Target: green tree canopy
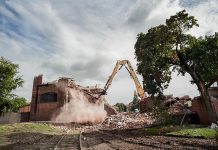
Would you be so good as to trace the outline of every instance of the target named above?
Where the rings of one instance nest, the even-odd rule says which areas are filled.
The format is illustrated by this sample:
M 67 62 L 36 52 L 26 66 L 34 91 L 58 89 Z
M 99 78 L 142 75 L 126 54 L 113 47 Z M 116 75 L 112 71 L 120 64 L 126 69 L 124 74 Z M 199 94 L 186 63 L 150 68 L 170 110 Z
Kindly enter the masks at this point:
M 10 101 L 16 96 L 11 92 L 14 90 L 19 87 L 21 87 L 24 81 L 23 80 L 18 74 L 18 72 L 19 66 L 16 64 L 14 64 L 8 60 L 7 60 L 2 57 L 0 59 L 0 113 L 10 110 L 11 103 Z
M 11 104 L 10 109 L 10 111 L 17 112 L 18 112 L 20 108 L 28 104 L 27 103 L 27 102 L 25 98 L 21 97 L 16 97 L 10 101 L 10 106 Z
M 196 84 L 201 95 L 202 100 L 212 121 L 216 121 L 216 116 L 212 107 L 208 93 L 208 89 L 214 82 L 218 80 L 218 35 L 216 32 L 214 35 L 197 38 L 187 33 L 189 30 L 196 26 L 198 26 L 197 21 L 194 17 L 190 15 L 184 10 L 175 15 L 166 20 L 165 24 L 150 28 L 147 33 L 142 33 L 138 34 L 137 39 L 135 46 L 135 53 L 138 63 L 138 71 L 143 77 L 143 85 L 149 94 L 154 95 L 156 94 L 163 95 L 163 90 L 167 88 L 169 83 L 171 79 L 171 72 L 177 70 L 179 74 L 185 75 L 187 72 L 192 78 L 192 83 Z
M 122 112 L 126 112 L 127 110 L 127 106 L 123 103 L 116 103 L 115 106 L 116 106 L 118 110 L 116 111 Z
M 138 109 L 139 111 L 139 104 L 138 93 L 137 95 L 136 91 L 134 91 L 133 101 L 132 102 L 131 111 L 135 111 L 135 109 Z

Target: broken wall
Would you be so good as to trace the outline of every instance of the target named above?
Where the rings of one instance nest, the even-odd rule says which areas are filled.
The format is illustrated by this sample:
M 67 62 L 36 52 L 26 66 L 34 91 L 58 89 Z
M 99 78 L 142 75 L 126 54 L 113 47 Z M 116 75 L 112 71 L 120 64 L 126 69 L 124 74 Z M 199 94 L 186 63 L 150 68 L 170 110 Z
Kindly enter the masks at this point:
M 40 75 L 35 77 L 33 82 L 32 99 L 30 107 L 31 107 L 30 114 L 30 120 L 33 121 L 49 121 L 60 113 L 60 109 L 66 104 L 70 102 L 71 99 L 68 88 L 73 89 L 80 92 L 84 94 L 84 96 L 88 99 L 89 103 L 99 103 L 100 99 L 99 101 L 98 94 L 104 90 L 96 87 L 83 87 L 79 85 L 75 84 L 75 83 L 72 79 L 68 78 L 60 78 L 58 81 L 45 84 L 42 83 L 42 75 Z M 115 110 L 109 105 L 107 104 L 103 106 L 108 115 L 116 114 Z M 49 96 L 51 97 L 52 95 L 53 93 L 53 97 L 56 97 L 56 100 L 47 102 L 42 99 L 42 97 L 44 97 L 50 99 Z M 103 101 L 106 102 L 105 98 Z
M 191 109 L 192 111 L 197 113 L 199 117 L 201 123 L 202 122 L 204 124 L 211 124 L 211 122 L 209 118 L 209 116 L 207 112 L 205 107 L 201 101 L 199 97 L 197 99 L 196 97 L 193 101 L 192 99 L 192 107 Z M 212 105 L 215 111 L 217 116 L 218 116 L 218 100 L 216 99 L 211 98 L 213 99 L 212 101 Z

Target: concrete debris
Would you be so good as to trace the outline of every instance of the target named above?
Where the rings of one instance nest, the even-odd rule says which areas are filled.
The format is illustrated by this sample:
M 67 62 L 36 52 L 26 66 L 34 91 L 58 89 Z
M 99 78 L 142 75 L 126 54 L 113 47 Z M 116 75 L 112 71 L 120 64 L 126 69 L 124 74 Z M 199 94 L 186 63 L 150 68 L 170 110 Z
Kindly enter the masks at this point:
M 212 129 L 218 128 L 217 124 L 213 123 L 212 123 L 210 127 Z
M 184 113 L 184 110 L 187 104 L 189 104 L 191 102 L 191 98 L 187 95 L 184 96 L 180 98 L 178 97 L 174 97 L 171 95 L 172 96 L 167 96 L 165 102 L 164 101 L 165 107 L 166 105 L 169 109 L 168 108 L 169 112 L 169 113 L 174 114 L 179 114 Z
M 154 120 L 152 119 L 151 118 L 148 114 L 144 113 L 118 113 L 120 114 L 108 116 L 102 124 L 104 129 L 113 129 L 117 128 L 119 129 L 136 128 L 141 128 L 149 125 L 153 123 Z
M 75 130 L 92 130 L 101 129 L 105 130 L 118 129 L 127 129 L 142 128 L 151 125 L 154 121 L 148 114 L 144 113 L 119 113 L 119 114 L 108 116 L 102 124 L 95 124 L 91 122 L 83 123 L 67 123 L 49 122 L 45 122 L 43 123 L 48 123 L 54 125 L 55 127 L 63 129 L 67 131 L 68 132 Z

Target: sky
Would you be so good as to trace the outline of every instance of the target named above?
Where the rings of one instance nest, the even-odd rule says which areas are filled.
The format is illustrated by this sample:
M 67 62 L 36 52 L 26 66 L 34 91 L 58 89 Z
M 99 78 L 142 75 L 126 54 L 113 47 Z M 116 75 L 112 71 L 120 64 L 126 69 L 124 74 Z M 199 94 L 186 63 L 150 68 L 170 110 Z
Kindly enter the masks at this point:
M 103 87 L 112 71 L 115 65 L 117 60 L 127 59 L 131 62 L 134 69 L 137 69 L 134 51 L 134 46 L 137 34 L 141 32 L 146 33 L 149 28 L 164 23 L 167 18 L 179 11 L 186 9 L 189 14 L 195 16 L 198 20 L 200 27 L 192 29 L 190 33 L 198 37 L 201 36 L 214 34 L 218 29 L 218 0 L 135 0 L 42 0 L 0 0 L 0 56 L 10 60 L 14 63 L 19 64 L 19 73 L 25 81 L 23 87 L 16 90 L 15 93 L 26 98 L 26 99 L 31 100 L 32 85 L 34 76 L 44 74 L 44 83 L 58 79 L 58 77 L 70 77 L 75 79 L 78 84 L 85 86 L 90 86 L 98 84 Z M 135 86 L 127 71 L 123 68 L 116 76 L 110 88 L 109 88 L 107 97 L 110 104 L 114 104 L 118 102 L 128 103 L 132 100 Z M 177 73 L 173 73 L 173 78 L 168 89 L 164 93 L 176 96 L 190 95 L 191 97 L 199 95 L 196 86 L 190 84 L 190 76 L 186 75 L 185 77 L 177 76 Z M 143 79 L 138 75 L 139 81 Z

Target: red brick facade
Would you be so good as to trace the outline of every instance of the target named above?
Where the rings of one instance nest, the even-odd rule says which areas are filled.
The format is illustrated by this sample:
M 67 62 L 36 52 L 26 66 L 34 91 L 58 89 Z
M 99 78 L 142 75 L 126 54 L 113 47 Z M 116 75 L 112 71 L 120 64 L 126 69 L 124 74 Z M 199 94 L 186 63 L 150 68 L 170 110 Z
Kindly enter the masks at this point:
M 141 100 L 139 104 L 139 108 L 141 113 L 148 112 L 152 110 L 153 103 L 151 99 L 151 97 L 146 97 L 145 99 Z
M 55 111 L 64 104 L 63 100 L 64 100 L 63 94 L 60 92 L 58 90 L 55 84 L 42 84 L 42 75 L 38 75 L 40 76 L 35 77 L 33 83 L 32 99 L 31 103 L 30 120 L 33 121 L 46 121 L 51 119 L 54 111 Z M 52 92 L 57 93 L 57 102 L 41 103 L 40 102 L 40 96 L 45 93 L 49 93 L 47 92 Z
M 30 112 L 30 105 L 29 104 L 22 107 L 19 109 L 19 113 L 25 113 Z
M 211 121 L 210 121 L 208 113 L 207 114 L 206 109 L 203 105 L 200 99 L 201 98 L 195 98 L 192 102 L 192 106 L 191 110 L 197 113 L 201 122 L 205 124 L 211 124 Z M 211 97 L 212 104 L 217 116 L 218 116 L 218 88 L 217 86 L 215 87 L 210 87 L 208 90 L 209 94 Z
M 30 121 L 48 121 L 50 120 L 58 114 L 61 107 L 70 100 L 67 92 L 66 87 L 71 87 L 77 89 L 82 86 L 80 86 L 76 85 L 72 79 L 66 78 L 62 78 L 57 81 L 57 82 L 45 84 L 42 83 L 42 75 L 38 75 L 40 76 L 35 77 L 33 83 L 32 97 L 30 115 Z M 91 103 L 95 103 L 96 99 L 95 99 L 90 95 L 93 94 L 97 94 L 98 90 L 102 90 L 101 89 L 95 88 L 91 89 L 87 88 L 83 88 L 83 91 L 85 95 Z M 43 94 L 47 94 L 45 93 L 56 93 L 57 95 L 57 101 L 53 102 L 40 102 L 40 98 Z M 114 114 L 116 113 L 109 105 L 105 105 L 105 109 L 108 115 Z
M 197 113 L 199 117 L 201 123 L 202 122 L 204 124 L 211 124 L 211 122 L 209 118 L 209 116 L 206 110 L 206 109 L 202 103 L 199 98 L 197 100 L 197 98 L 193 100 L 192 103 L 192 107 L 191 109 L 192 111 Z M 212 100 L 212 104 L 216 113 L 217 117 L 218 115 L 218 100 Z

